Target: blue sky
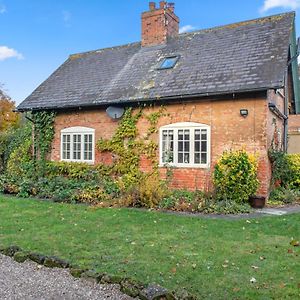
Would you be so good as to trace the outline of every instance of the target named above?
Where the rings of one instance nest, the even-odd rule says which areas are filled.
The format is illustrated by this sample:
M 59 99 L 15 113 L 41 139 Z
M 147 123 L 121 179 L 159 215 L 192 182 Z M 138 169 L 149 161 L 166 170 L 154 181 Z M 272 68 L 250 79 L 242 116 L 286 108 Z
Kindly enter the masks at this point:
M 0 83 L 4 84 L 5 91 L 18 103 L 24 99 L 62 63 L 66 60 L 69 54 L 129 43 L 140 40 L 140 15 L 142 11 L 148 10 L 148 0 L 117 0 L 113 1 L 101 0 L 0 0 Z M 236 0 L 218 1 L 180 0 L 172 0 L 175 4 L 175 10 L 181 21 L 180 25 L 182 30 L 194 30 L 206 28 L 293 10 L 300 11 L 300 0 L 252 0 L 244 1 Z M 297 17 L 296 22 L 298 35 L 300 29 Z

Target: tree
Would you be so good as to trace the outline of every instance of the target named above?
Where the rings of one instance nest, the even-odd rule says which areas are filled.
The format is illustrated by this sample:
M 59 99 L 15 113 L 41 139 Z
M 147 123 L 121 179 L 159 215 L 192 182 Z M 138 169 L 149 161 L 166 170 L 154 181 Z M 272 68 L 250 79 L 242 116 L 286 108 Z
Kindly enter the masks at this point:
M 0 85 L 0 133 L 5 131 L 10 128 L 13 128 L 18 127 L 20 120 L 20 115 L 12 110 L 16 109 L 15 108 L 15 102 L 11 100 L 11 98 L 2 90 Z

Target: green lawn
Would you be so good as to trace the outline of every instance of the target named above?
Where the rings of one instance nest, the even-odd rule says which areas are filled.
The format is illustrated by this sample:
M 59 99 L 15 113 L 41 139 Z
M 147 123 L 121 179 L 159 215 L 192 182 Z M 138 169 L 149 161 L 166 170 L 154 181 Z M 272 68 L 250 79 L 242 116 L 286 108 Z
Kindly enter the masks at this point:
M 247 220 L 229 220 L 185 217 L 161 213 L 123 209 L 95 209 L 78 205 L 58 204 L 33 200 L 24 200 L 0 196 L 0 245 L 8 246 L 15 244 L 27 250 L 33 250 L 48 255 L 54 255 L 96 270 L 116 274 L 124 274 L 148 283 L 154 282 L 171 289 L 184 287 L 201 298 L 220 299 L 254 299 L 297 299 L 300 295 L 300 249 L 289 244 L 291 238 L 300 239 L 300 214 L 278 217 L 269 217 Z M 256 279 L 257 283 L 249 283 L 252 277 Z

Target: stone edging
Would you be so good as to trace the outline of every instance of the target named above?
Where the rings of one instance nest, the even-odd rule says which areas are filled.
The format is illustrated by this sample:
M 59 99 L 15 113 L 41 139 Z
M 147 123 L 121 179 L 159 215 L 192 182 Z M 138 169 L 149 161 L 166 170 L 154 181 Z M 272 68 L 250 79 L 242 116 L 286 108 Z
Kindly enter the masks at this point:
M 75 278 L 80 278 L 94 283 L 107 284 L 119 284 L 121 292 L 131 297 L 143 300 L 196 300 L 197 298 L 193 295 L 189 294 L 186 290 L 175 291 L 170 291 L 158 285 L 147 285 L 132 279 L 115 275 L 109 275 L 105 273 L 100 273 L 93 270 L 83 269 L 73 265 L 66 261 L 54 256 L 46 256 L 38 253 L 22 250 L 19 246 L 0 247 L 0 253 L 13 258 L 17 262 L 22 263 L 28 260 L 30 260 L 40 265 L 42 265 L 48 268 L 60 268 L 69 269 L 70 274 Z

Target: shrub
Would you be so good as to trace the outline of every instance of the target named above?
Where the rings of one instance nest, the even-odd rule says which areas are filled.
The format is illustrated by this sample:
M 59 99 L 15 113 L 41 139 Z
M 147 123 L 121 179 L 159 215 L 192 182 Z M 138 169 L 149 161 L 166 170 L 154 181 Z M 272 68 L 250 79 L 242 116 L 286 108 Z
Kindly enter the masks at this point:
M 149 175 L 145 175 L 143 179 L 135 185 L 131 185 L 131 187 L 124 190 L 119 202 L 120 206 L 140 207 L 153 208 L 158 207 L 159 203 L 169 194 L 168 188 L 164 182 L 160 180 L 156 173 Z
M 290 171 L 290 177 L 288 178 L 288 182 L 291 187 L 294 188 L 300 189 L 300 155 L 299 153 L 297 154 L 291 154 L 287 155 L 287 160 L 289 167 L 288 167 Z
M 30 139 L 28 139 L 24 141 L 22 145 L 20 145 L 13 150 L 10 155 L 7 164 L 7 174 L 10 176 L 18 178 L 23 177 L 35 177 L 34 174 L 35 174 L 34 169 L 34 163 L 32 159 L 31 152 L 31 150 L 32 144 Z
M 281 202 L 287 204 L 295 203 L 296 202 L 300 202 L 300 191 L 298 190 L 292 190 L 288 188 L 281 187 L 277 187 L 271 191 L 270 196 L 269 198 L 271 202 Z
M 223 200 L 221 201 L 217 201 L 211 200 L 211 203 L 207 202 L 204 206 L 200 207 L 199 206 L 199 211 L 205 213 L 207 213 L 212 214 L 210 213 L 219 214 L 230 214 L 247 213 L 251 212 L 251 208 L 248 203 L 240 203 Z
M 99 173 L 96 168 L 96 167 L 89 165 L 85 163 L 69 162 L 47 162 L 47 169 L 46 176 L 50 178 L 52 178 L 58 176 L 63 176 L 68 178 L 75 179 L 93 180 L 99 178 Z
M 12 128 L 4 132 L 0 132 L 0 173 L 2 170 L 2 172 L 6 170 L 7 164 L 7 163 L 12 152 L 17 148 L 21 147 L 24 143 L 24 141 L 28 141 L 31 137 L 31 126 L 29 123 L 25 123 L 22 127 L 23 128 Z
M 97 186 L 92 186 L 84 189 L 78 192 L 77 194 L 73 195 L 72 200 L 77 202 L 78 203 L 82 203 L 91 204 L 93 205 L 105 202 L 109 204 L 106 206 L 110 206 L 112 198 L 101 188 Z
M 200 209 L 198 208 L 204 206 L 206 201 L 206 200 L 210 198 L 212 196 L 201 191 L 196 191 L 174 190 L 168 196 L 163 199 L 159 205 L 160 208 L 164 209 L 168 209 L 176 211 L 183 211 L 196 212 Z
M 269 151 L 269 156 L 272 166 L 272 184 L 273 186 L 280 185 L 287 187 L 291 179 L 291 169 L 289 168 L 289 164 L 286 153 L 282 151 L 272 150 Z
M 214 174 L 214 178 L 213 178 L 215 186 L 217 200 L 222 201 L 224 200 L 236 203 L 246 203 L 251 195 L 254 195 L 258 187 L 259 183 L 257 177 L 257 163 L 256 159 L 253 155 L 249 155 L 246 151 L 242 150 L 234 151 L 224 152 L 222 156 L 215 166 Z

